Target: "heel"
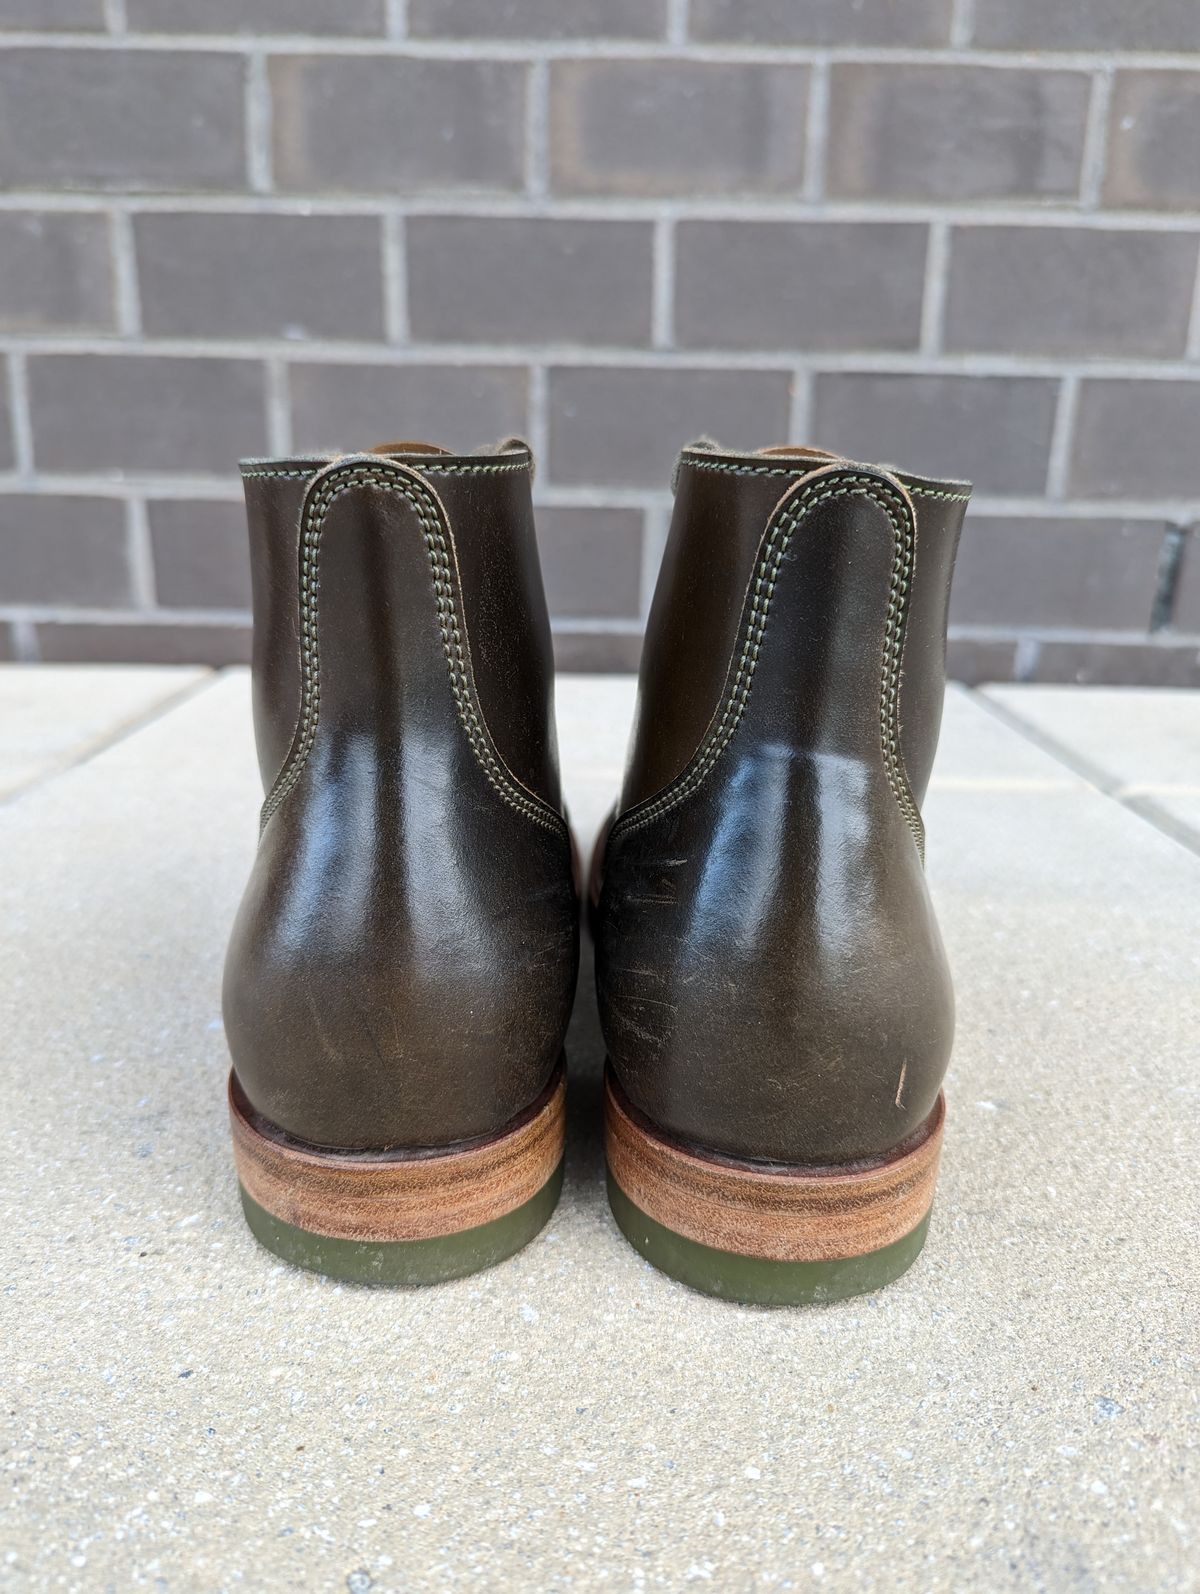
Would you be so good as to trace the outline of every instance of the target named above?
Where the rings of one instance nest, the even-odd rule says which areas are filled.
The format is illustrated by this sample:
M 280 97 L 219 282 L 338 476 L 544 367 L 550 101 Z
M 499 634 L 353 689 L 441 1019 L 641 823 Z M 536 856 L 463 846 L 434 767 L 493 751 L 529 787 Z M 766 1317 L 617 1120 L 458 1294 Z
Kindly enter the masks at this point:
M 324 1150 L 290 1138 L 255 1112 L 231 1072 L 229 1102 L 235 1160 L 245 1216 L 254 1235 L 265 1247 L 289 1263 L 341 1279 L 375 1284 L 430 1284 L 474 1273 L 513 1255 L 537 1234 L 555 1210 L 561 1188 L 565 1124 L 565 1072 L 561 1063 L 541 1097 L 497 1136 L 442 1152 L 343 1152 Z
M 791 1305 L 823 1303 L 874 1290 L 899 1277 L 915 1260 L 924 1244 L 937 1175 L 945 1113 L 942 1095 L 926 1123 L 886 1160 L 827 1168 L 762 1168 L 746 1163 L 702 1156 L 664 1137 L 629 1103 L 609 1066 L 606 1083 L 606 1142 L 609 1202 L 618 1225 L 631 1244 L 657 1268 L 700 1292 L 748 1304 Z

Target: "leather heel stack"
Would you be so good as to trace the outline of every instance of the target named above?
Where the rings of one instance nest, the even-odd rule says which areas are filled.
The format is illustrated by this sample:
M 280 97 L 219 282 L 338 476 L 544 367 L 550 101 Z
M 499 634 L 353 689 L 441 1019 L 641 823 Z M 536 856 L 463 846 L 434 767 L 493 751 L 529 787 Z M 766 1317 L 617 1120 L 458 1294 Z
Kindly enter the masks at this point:
M 463 1276 L 502 1261 L 528 1243 L 552 1215 L 561 1189 L 565 1115 L 565 1071 L 561 1063 L 542 1097 L 497 1136 L 441 1152 L 338 1152 L 307 1146 L 283 1134 L 254 1111 L 231 1072 L 229 1102 L 234 1151 L 243 1208 L 251 1230 L 265 1247 L 290 1263 L 346 1280 L 384 1284 L 428 1284 Z
M 924 1245 L 938 1171 L 945 1112 L 941 1095 L 928 1121 L 888 1158 L 866 1163 L 804 1168 L 767 1167 L 703 1156 L 661 1134 L 628 1102 L 610 1068 L 606 1080 L 606 1143 L 609 1203 L 620 1229 L 639 1252 L 661 1270 L 703 1293 L 751 1304 L 796 1305 L 830 1302 L 876 1289 L 894 1280 L 913 1263 Z

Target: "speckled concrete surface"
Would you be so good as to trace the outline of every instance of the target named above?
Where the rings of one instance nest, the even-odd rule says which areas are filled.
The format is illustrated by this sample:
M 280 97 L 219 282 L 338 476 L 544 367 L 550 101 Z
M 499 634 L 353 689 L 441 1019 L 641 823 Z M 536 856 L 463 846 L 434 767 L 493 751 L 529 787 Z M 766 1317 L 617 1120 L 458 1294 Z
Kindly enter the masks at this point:
M 1080 694 L 1070 687 L 1041 686 L 1023 687 L 995 686 L 985 688 L 985 698 L 1086 771 L 1105 791 L 1200 851 L 1200 691 L 1161 691 L 1133 688 L 1096 688 Z
M 960 1015 L 943 1174 L 928 1250 L 913 1272 L 884 1294 L 803 1314 L 733 1308 L 692 1295 L 648 1268 L 619 1238 L 602 1199 L 598 1114 L 599 1043 L 585 983 L 572 1040 L 572 1129 L 566 1198 L 545 1234 L 517 1259 L 473 1280 L 404 1294 L 337 1286 L 287 1269 L 254 1246 L 238 1215 L 226 1137 L 218 983 L 224 936 L 253 848 L 256 797 L 244 677 L 221 678 L 133 736 L 0 808 L 4 953 L 0 1072 L 4 1499 L 0 1514 L 0 1586 L 7 1590 L 657 1590 L 1052 1591 L 1183 1591 L 1199 1586 L 1200 1298 L 1197 1269 L 1200 859 L 1018 737 L 961 692 L 951 695 L 939 777 L 929 800 L 930 864 L 958 982 Z M 566 681 L 559 690 L 576 816 L 590 826 L 602 813 L 621 761 L 629 687 Z
M 207 670 L 190 667 L 115 666 L 103 669 L 72 665 L 30 667 L 0 664 L 0 799 L 73 764 L 184 694 L 209 674 Z

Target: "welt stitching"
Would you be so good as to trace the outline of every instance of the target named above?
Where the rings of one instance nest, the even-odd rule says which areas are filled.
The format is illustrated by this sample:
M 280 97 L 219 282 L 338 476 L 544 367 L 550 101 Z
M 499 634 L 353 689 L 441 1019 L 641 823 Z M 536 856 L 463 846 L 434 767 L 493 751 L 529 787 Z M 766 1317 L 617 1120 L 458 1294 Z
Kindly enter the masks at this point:
M 319 589 L 318 560 L 325 519 L 333 501 L 357 484 L 364 483 L 390 489 L 409 502 L 421 527 L 431 564 L 438 620 L 457 710 L 472 750 L 486 778 L 503 801 L 527 818 L 557 833 L 566 828 L 560 816 L 525 796 L 507 776 L 494 752 L 473 703 L 454 597 L 449 554 L 432 498 L 424 488 L 381 467 L 363 465 L 330 479 L 308 506 L 303 533 L 300 584 L 302 688 L 300 717 L 292 750 L 265 801 L 260 823 L 264 827 L 298 780 L 315 739 L 320 710 L 320 654 L 316 618 L 316 600 Z
M 526 470 L 531 465 L 529 461 L 510 464 L 455 464 L 436 466 L 411 466 L 424 474 L 494 474 Z M 307 470 L 268 469 L 262 470 L 245 470 L 241 472 L 243 479 L 273 478 L 278 479 L 310 479 L 329 466 L 322 464 Z
M 787 476 L 797 478 L 805 474 L 805 467 L 777 467 L 753 464 L 738 464 L 729 462 L 705 460 L 688 455 L 683 459 L 686 464 L 712 471 L 749 475 Z M 969 502 L 971 493 L 953 493 L 944 490 L 906 484 L 906 489 L 911 494 L 952 502 Z
M 826 501 L 861 493 L 877 503 L 887 517 L 893 533 L 893 559 L 885 624 L 880 697 L 881 742 L 888 783 L 923 856 L 924 828 L 908 783 L 899 742 L 899 713 L 900 663 L 906 612 L 914 558 L 914 540 L 903 497 L 873 477 L 853 476 L 846 485 L 819 492 L 819 483 L 801 495 L 775 525 L 759 563 L 752 594 L 751 612 L 735 678 L 726 697 L 721 719 L 701 747 L 694 765 L 643 808 L 635 809 L 613 826 L 612 836 L 638 829 L 679 804 L 703 783 L 727 747 L 748 703 L 780 565 L 802 515 Z

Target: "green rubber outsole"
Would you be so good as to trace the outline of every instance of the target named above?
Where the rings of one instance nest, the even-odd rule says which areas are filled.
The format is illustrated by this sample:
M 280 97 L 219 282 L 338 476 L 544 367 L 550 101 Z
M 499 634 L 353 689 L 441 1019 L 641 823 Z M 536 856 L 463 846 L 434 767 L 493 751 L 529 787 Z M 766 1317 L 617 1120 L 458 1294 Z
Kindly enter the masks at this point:
M 857 1257 L 820 1261 L 784 1261 L 747 1256 L 716 1249 L 674 1232 L 644 1213 L 624 1192 L 609 1171 L 607 1178 L 608 1199 L 614 1217 L 623 1235 L 643 1257 L 667 1275 L 704 1294 L 743 1304 L 781 1306 L 826 1304 L 879 1289 L 899 1277 L 913 1264 L 924 1245 L 930 1218 L 929 1212 L 909 1234 L 881 1249 Z
M 450 1235 L 422 1239 L 370 1242 L 328 1237 L 295 1227 L 267 1212 L 239 1185 L 245 1218 L 256 1239 L 267 1249 L 290 1264 L 337 1279 L 367 1284 L 401 1286 L 434 1284 L 473 1274 L 509 1258 L 533 1239 L 553 1214 L 561 1191 L 564 1169 L 561 1160 L 552 1176 L 534 1196 L 513 1211 L 482 1225 Z

